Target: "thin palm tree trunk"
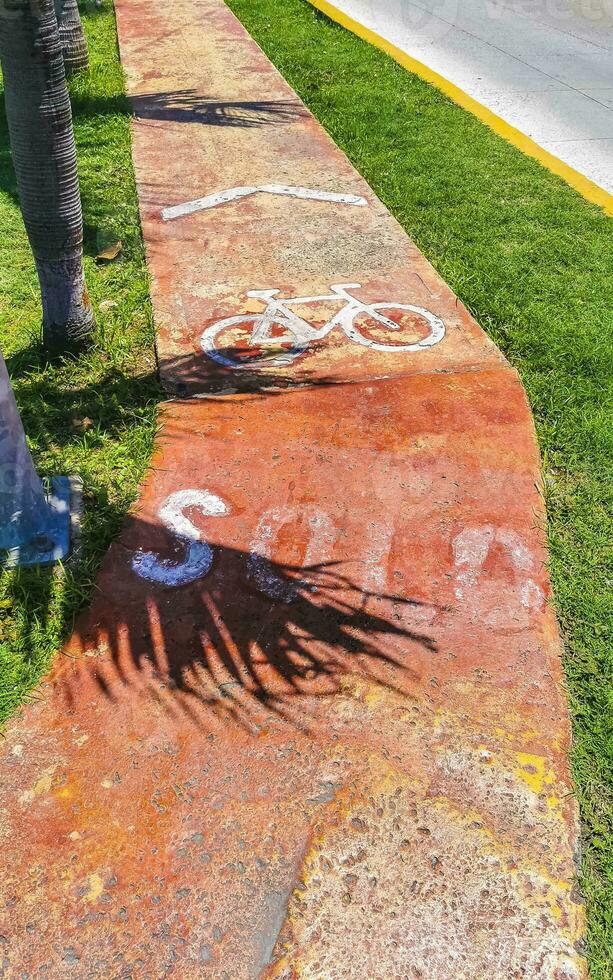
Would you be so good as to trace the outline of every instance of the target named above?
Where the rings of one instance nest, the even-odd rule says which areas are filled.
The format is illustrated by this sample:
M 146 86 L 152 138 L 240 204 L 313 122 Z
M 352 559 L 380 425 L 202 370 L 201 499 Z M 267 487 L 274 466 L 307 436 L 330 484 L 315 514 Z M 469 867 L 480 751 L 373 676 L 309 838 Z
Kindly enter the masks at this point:
M 55 4 L 66 75 L 69 78 L 77 72 L 86 71 L 89 66 L 89 58 L 87 42 L 82 25 L 77 0 L 55 0 Z
M 85 283 L 82 258 L 83 228 L 71 110 L 67 87 L 54 0 L 3 0 L 0 22 L 0 55 L 4 78 L 6 105 L 13 160 L 16 173 L 22 214 L 33 252 L 41 288 L 43 315 L 43 340 L 49 348 L 64 348 L 84 341 L 92 332 L 94 325 L 93 313 Z

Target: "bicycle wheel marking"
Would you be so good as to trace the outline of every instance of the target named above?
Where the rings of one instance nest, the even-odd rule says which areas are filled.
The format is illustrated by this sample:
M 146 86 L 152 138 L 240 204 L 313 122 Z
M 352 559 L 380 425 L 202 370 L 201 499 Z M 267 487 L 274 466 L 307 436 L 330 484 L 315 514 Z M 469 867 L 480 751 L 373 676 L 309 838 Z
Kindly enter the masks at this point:
M 278 367 L 290 365 L 296 357 L 305 352 L 308 345 L 283 344 L 280 339 L 275 346 L 273 337 L 263 350 L 256 345 L 251 346 L 248 342 L 244 344 L 234 343 L 237 332 L 240 340 L 240 328 L 244 326 L 246 334 L 252 335 L 262 318 L 261 314 L 246 314 L 242 316 L 230 317 L 218 322 L 204 332 L 201 338 L 201 347 L 206 356 L 225 367 L 246 370 L 250 368 L 265 366 Z M 222 335 L 225 331 L 229 331 L 230 344 L 225 343 Z M 216 346 L 217 339 L 221 342 Z
M 350 322 L 344 327 L 346 335 L 355 342 L 367 347 L 372 350 L 391 353 L 397 352 L 401 353 L 418 352 L 433 346 L 439 342 L 445 334 L 445 327 L 443 321 L 434 314 L 424 308 L 410 304 L 375 303 L 370 305 L 370 309 L 385 315 L 383 311 L 400 314 L 401 320 L 408 319 L 412 328 L 411 332 L 422 333 L 418 328 L 427 325 L 428 332 L 420 339 L 413 339 L 408 343 L 388 343 L 369 337 L 370 330 L 366 326 L 367 334 L 359 325 L 360 316 L 369 319 L 369 312 L 358 310 L 350 315 Z M 401 329 L 403 325 L 402 321 L 397 327 Z M 418 327 L 414 322 L 416 318 L 418 322 Z M 378 327 L 380 332 L 385 328 Z M 390 339 L 395 335 L 390 334 Z
M 446 332 L 445 324 L 440 317 L 420 306 L 391 301 L 367 303 L 348 291 L 362 288 L 358 283 L 330 284 L 330 294 L 276 299 L 279 289 L 249 290 L 246 295 L 267 304 L 264 312 L 227 317 L 212 324 L 204 330 L 200 342 L 205 355 L 225 367 L 247 370 L 253 367 L 269 366 L 274 367 L 287 366 L 307 351 L 313 341 L 322 339 L 337 327 L 353 342 L 377 352 L 392 353 L 414 353 L 430 348 L 442 340 Z M 291 307 L 341 301 L 345 305 L 323 325 L 317 329 L 295 312 Z

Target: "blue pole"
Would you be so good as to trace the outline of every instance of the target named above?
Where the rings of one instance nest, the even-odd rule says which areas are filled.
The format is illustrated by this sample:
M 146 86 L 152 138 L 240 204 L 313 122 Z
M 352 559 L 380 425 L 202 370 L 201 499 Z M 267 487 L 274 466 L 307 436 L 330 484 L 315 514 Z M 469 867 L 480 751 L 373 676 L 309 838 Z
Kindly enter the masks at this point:
M 0 562 L 6 566 L 44 564 L 65 557 L 69 549 L 71 487 L 68 478 L 55 478 L 52 482 L 51 491 L 47 493 L 37 473 L 27 445 L 24 430 L 12 390 L 5 362 L 0 350 Z

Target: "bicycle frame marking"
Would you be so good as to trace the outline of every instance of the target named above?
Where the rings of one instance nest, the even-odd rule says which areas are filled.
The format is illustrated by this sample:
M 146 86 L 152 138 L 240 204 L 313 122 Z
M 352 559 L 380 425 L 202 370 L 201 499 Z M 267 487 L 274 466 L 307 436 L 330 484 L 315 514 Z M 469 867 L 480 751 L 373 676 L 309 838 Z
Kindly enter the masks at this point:
M 275 366 L 287 365 L 305 352 L 311 342 L 322 339 L 339 326 L 349 339 L 372 350 L 394 353 L 415 352 L 428 348 L 441 341 L 445 333 L 445 325 L 439 317 L 422 307 L 392 302 L 365 303 L 347 291 L 362 288 L 359 283 L 330 284 L 331 293 L 323 295 L 294 297 L 286 299 L 275 299 L 278 289 L 250 290 L 245 295 L 266 303 L 266 309 L 261 313 L 239 315 L 223 319 L 206 328 L 201 337 L 201 347 L 206 355 L 224 366 L 236 369 L 248 369 L 259 363 Z M 410 344 L 387 344 L 376 341 L 364 334 L 354 321 L 362 313 L 390 331 L 397 331 L 401 327 L 379 311 L 387 309 L 414 313 L 429 325 L 429 334 L 421 340 Z M 248 363 L 241 363 L 216 348 L 216 338 L 225 329 L 247 324 L 251 326 L 249 343 L 251 347 L 278 347 L 289 342 L 292 346 L 275 357 L 252 358 Z M 316 328 L 293 311 L 291 307 L 331 301 L 344 301 L 343 307 L 320 327 Z M 282 336 L 273 336 L 274 324 L 286 328 Z

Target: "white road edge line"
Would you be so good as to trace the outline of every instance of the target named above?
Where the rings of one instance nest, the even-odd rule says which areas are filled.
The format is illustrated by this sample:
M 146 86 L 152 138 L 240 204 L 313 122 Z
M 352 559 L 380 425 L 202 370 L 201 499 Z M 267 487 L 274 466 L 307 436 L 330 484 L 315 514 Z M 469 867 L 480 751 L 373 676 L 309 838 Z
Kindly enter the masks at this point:
M 162 209 L 161 218 L 166 221 L 211 208 L 261 192 L 271 194 L 289 196 L 301 199 L 322 201 L 357 206 L 367 206 L 367 200 L 360 196 L 318 190 L 301 187 L 273 184 L 257 186 L 240 186 L 203 197 L 186 203 Z

